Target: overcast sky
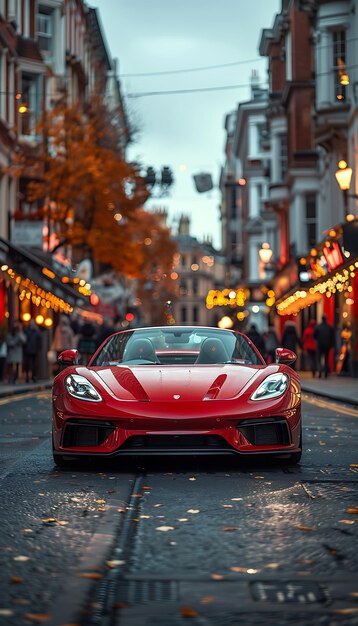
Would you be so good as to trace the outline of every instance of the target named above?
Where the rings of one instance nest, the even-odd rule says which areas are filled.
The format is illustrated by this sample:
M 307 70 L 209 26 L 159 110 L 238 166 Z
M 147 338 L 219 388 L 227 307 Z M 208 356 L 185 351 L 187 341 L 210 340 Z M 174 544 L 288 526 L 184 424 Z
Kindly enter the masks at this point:
M 217 188 L 204 194 L 197 194 L 192 175 L 203 172 L 210 172 L 217 187 L 221 164 L 224 160 L 225 133 L 224 128 L 225 115 L 236 108 L 238 103 L 250 99 L 249 85 L 252 69 L 258 70 L 262 83 L 267 82 L 266 61 L 259 56 L 258 45 L 262 29 L 272 27 L 275 14 L 280 10 L 281 0 L 99 0 L 89 1 L 90 6 L 97 7 L 111 56 L 118 59 L 122 90 L 126 100 L 130 119 L 139 129 L 139 134 L 129 153 L 130 158 L 152 166 L 159 171 L 164 164 L 171 167 L 176 180 L 169 197 L 149 201 L 147 207 L 159 206 L 168 208 L 170 225 L 176 230 L 178 219 L 183 212 L 191 217 L 191 233 L 200 239 L 210 234 L 216 246 L 221 244 L 219 217 L 219 193 Z M 129 94 L 218 87 L 239 85 L 233 89 L 207 91 L 166 95 L 155 95 L 132 98 Z M 225 67 L 196 71 L 144 76 L 124 76 L 129 74 L 162 72 L 192 69 L 233 63 Z

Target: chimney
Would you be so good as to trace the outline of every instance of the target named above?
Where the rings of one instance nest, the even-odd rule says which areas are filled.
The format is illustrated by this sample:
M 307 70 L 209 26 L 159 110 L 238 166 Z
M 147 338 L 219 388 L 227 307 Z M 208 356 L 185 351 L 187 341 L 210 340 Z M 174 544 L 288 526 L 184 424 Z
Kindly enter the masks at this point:
M 190 220 L 188 216 L 182 215 L 181 216 L 179 221 L 178 234 L 181 235 L 189 235 L 190 227 Z

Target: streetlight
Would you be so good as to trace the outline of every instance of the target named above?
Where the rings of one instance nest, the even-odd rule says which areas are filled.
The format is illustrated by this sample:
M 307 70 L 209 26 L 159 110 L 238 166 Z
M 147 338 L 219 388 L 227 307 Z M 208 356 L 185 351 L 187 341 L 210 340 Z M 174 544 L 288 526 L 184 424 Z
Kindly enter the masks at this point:
M 348 193 L 350 186 L 352 175 L 352 168 L 348 167 L 347 162 L 341 159 L 338 164 L 339 169 L 335 172 L 335 176 L 338 184 L 343 193 L 344 199 L 344 206 L 346 217 L 346 221 L 351 221 L 354 219 L 354 215 L 348 213 L 348 199 L 350 196 Z
M 264 265 L 268 265 L 270 263 L 273 253 L 272 249 L 270 248 L 270 244 L 266 242 L 265 244 L 264 242 L 258 252 L 260 260 Z

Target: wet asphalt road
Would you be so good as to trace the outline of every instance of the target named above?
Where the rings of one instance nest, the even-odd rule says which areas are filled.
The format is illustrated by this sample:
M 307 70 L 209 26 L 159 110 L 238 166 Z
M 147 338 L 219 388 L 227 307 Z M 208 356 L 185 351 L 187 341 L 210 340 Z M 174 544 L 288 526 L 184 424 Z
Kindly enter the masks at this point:
M 301 465 L 291 468 L 281 462 L 264 462 L 258 459 L 244 463 L 236 459 L 156 459 L 56 469 L 53 465 L 50 446 L 50 403 L 48 391 L 21 397 L 0 400 L 0 624 L 15 626 L 41 623 L 56 626 L 72 624 L 115 626 L 177 626 L 182 624 L 228 626 L 240 624 L 350 626 L 358 624 L 357 543 L 357 482 L 358 476 L 357 411 L 350 407 L 304 396 L 304 453 Z

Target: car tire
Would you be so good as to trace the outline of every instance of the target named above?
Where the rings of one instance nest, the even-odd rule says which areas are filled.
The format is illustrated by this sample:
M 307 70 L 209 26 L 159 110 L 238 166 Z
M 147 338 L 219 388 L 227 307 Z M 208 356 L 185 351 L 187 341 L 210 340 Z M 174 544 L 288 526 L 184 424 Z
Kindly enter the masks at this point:
M 53 437 L 52 435 L 52 449 L 53 459 L 56 466 L 61 467 L 68 467 L 69 463 L 69 461 L 65 460 L 63 456 L 64 455 L 58 454 L 56 451 L 55 453 Z
M 300 434 L 299 447 L 301 448 L 300 452 L 292 453 L 289 457 L 288 461 L 287 461 L 289 465 L 295 465 L 299 463 L 301 459 L 302 455 L 302 428 L 301 426 Z

